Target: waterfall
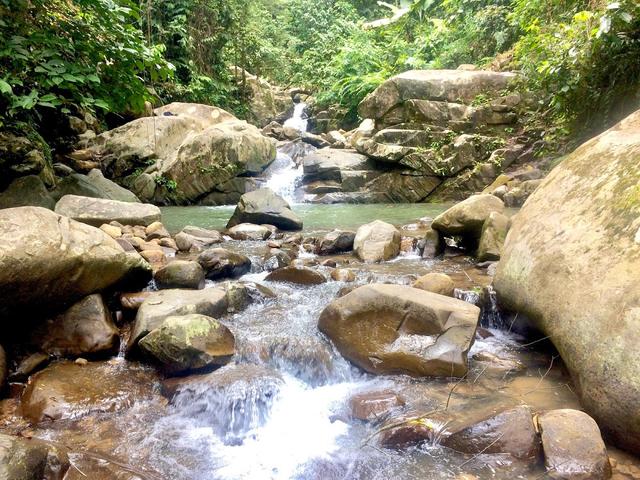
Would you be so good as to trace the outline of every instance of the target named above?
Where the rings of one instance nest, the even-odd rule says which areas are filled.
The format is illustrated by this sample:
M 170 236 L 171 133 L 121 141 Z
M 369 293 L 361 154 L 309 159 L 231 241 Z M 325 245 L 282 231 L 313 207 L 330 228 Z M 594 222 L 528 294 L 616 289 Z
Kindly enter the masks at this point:
M 267 178 L 265 186 L 281 196 L 290 203 L 297 203 L 303 196 L 296 196 L 296 190 L 300 184 L 303 176 L 303 166 L 297 164 L 289 153 L 287 153 L 285 148 L 279 148 L 275 162 L 268 168 L 265 174 Z M 294 128 L 301 132 L 307 132 L 308 121 L 305 114 L 306 105 L 303 101 L 295 105 L 294 111 L 292 117 L 285 121 L 284 126 Z
M 281 196 L 290 203 L 296 203 L 298 199 L 295 194 L 303 176 L 303 165 L 298 166 L 289 155 L 279 150 L 276 159 L 266 172 L 267 178 L 265 186 Z
M 292 117 L 285 121 L 284 127 L 291 127 L 301 132 L 306 132 L 308 127 L 308 120 L 305 115 L 305 110 L 307 106 L 305 102 L 300 102 L 295 105 L 294 110 Z

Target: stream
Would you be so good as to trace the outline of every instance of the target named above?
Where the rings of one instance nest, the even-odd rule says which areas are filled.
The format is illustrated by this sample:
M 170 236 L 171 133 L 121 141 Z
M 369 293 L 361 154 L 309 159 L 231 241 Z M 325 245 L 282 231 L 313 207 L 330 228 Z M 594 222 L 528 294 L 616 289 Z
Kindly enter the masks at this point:
M 274 292 L 276 297 L 256 300 L 246 310 L 219 318 L 235 335 L 237 353 L 231 364 L 216 371 L 216 384 L 198 383 L 179 392 L 170 403 L 160 394 L 164 381 L 153 368 L 119 357 L 103 361 L 98 367 L 110 378 L 127 380 L 107 390 L 111 398 L 125 397 L 132 384 L 139 393 L 126 408 L 86 413 L 81 405 L 68 405 L 63 418 L 28 429 L 31 436 L 61 443 L 70 448 L 77 479 L 86 478 L 82 470 L 105 473 L 91 479 L 150 480 L 267 480 L 510 479 L 536 480 L 545 477 L 541 462 L 533 466 L 503 455 L 461 455 L 438 444 L 437 436 L 428 444 L 399 451 L 381 448 L 378 442 L 382 422 L 363 422 L 352 417 L 351 397 L 368 392 L 393 392 L 402 398 L 405 405 L 396 407 L 391 414 L 417 415 L 437 409 L 462 422 L 520 405 L 529 405 L 533 411 L 560 408 L 580 408 L 566 372 L 553 351 L 529 344 L 510 329 L 510 319 L 503 318 L 488 287 L 492 279 L 467 256 L 451 254 L 436 260 L 424 260 L 409 249 L 393 261 L 371 265 L 360 263 L 349 254 L 331 257 L 339 266 L 353 270 L 357 284 L 376 283 L 408 284 L 428 272 L 448 273 L 458 287 L 456 297 L 483 306 L 481 331 L 469 355 L 471 372 L 463 379 L 413 378 L 401 375 L 376 376 L 365 373 L 344 360 L 317 327 L 319 314 L 348 284 L 332 281 L 314 287 L 268 282 L 260 266 L 268 249 L 265 242 L 227 240 L 219 246 L 250 256 L 255 267 L 239 281 L 262 283 Z M 404 205 L 314 205 L 297 203 L 302 199 L 296 192 L 303 171 L 289 156 L 280 151 L 266 184 L 291 202 L 305 224 L 304 235 L 318 235 L 336 228 L 353 230 L 377 218 L 400 226 L 403 236 L 419 238 L 423 233 L 417 220 L 441 214 L 449 205 L 418 204 Z M 167 207 L 163 209 L 163 222 L 172 234 L 187 225 L 223 230 L 234 207 Z M 4 411 L 0 427 L 23 432 L 27 428 L 17 412 Z M 316 265 L 322 260 L 307 252 L 300 257 L 328 277 L 331 268 Z M 96 381 L 89 373 L 75 381 L 80 389 Z M 448 428 L 444 422 L 435 430 Z M 208 280 L 207 287 L 218 285 Z

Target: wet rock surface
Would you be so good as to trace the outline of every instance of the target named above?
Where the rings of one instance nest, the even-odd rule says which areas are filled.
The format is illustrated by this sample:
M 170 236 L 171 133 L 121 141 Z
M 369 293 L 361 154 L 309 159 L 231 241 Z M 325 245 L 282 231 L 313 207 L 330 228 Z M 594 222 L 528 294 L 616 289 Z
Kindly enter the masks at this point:
M 292 283 L 302 285 L 315 285 L 325 283 L 327 279 L 320 273 L 306 267 L 285 267 L 273 271 L 264 279 L 268 281 Z
M 221 248 L 213 248 L 205 251 L 198 256 L 198 262 L 202 267 L 205 273 L 206 278 L 213 280 L 227 278 L 238 278 L 249 271 L 251 267 L 251 260 L 242 254 L 238 254 L 229 250 Z
M 545 464 L 550 477 L 556 479 L 588 479 L 592 480 L 607 479 L 611 477 L 611 468 L 605 445 L 601 437 L 599 428 L 594 420 L 586 414 L 580 411 L 564 409 L 546 412 L 538 416 L 537 420 L 541 435 L 545 458 Z
M 58 362 L 32 376 L 20 400 L 22 415 L 34 424 L 45 421 L 54 421 L 73 418 L 98 412 L 112 412 L 131 407 L 135 401 L 142 401 L 150 395 L 146 383 L 155 382 L 155 375 L 151 371 L 141 368 L 126 367 L 112 362 L 90 362 L 84 365 L 70 362 Z
M 370 285 L 359 288 L 335 301 L 324 310 L 319 321 L 319 328 L 331 339 L 342 354 L 361 368 L 373 373 L 404 373 L 416 376 L 463 376 L 467 370 L 467 353 L 473 342 L 480 309 L 464 302 L 413 288 L 394 285 Z

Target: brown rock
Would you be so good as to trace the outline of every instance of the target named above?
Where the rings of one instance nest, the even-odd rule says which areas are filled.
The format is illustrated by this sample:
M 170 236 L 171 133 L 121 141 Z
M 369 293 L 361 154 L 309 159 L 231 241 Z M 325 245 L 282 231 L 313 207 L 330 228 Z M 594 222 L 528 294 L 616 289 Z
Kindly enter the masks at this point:
M 455 285 L 452 279 L 448 275 L 440 273 L 430 273 L 421 277 L 412 284 L 412 287 L 441 295 L 452 297 L 454 296 Z
M 142 304 L 153 292 L 149 291 L 144 292 L 126 293 L 120 295 L 120 302 L 123 309 L 128 310 L 137 310 Z
M 465 302 L 409 287 L 397 285 L 374 284 L 361 287 L 331 303 L 321 314 L 318 325 L 321 331 L 329 337 L 343 356 L 365 370 L 377 374 L 402 373 L 417 376 L 462 376 L 468 371 L 467 354 L 474 340 L 479 314 L 479 308 Z
M 326 282 L 325 276 L 307 267 L 284 267 L 270 273 L 265 279 L 266 281 L 285 282 L 303 285 L 318 285 Z
M 160 289 L 182 288 L 189 289 L 202 289 L 205 285 L 205 274 L 203 269 L 198 262 L 190 261 L 176 260 L 161 268 L 155 273 L 154 277 L 157 287 Z
M 549 411 L 538 416 L 538 426 L 541 434 L 547 472 L 551 478 L 562 480 L 604 480 L 611 477 L 611 468 L 607 452 L 598 427 L 595 421 L 585 413 L 575 410 L 565 409 Z
M 364 421 L 369 421 L 380 420 L 387 416 L 393 409 L 404 405 L 404 400 L 395 393 L 388 391 L 375 391 L 373 392 L 366 392 L 357 394 L 350 398 L 350 402 L 352 417 Z
M 155 376 L 148 370 L 129 366 L 125 369 L 118 362 L 91 362 L 83 366 L 70 362 L 58 362 L 31 376 L 30 380 L 21 398 L 21 411 L 23 416 L 33 423 L 37 423 L 47 420 L 75 418 L 94 412 L 115 412 L 130 407 L 134 402 L 150 397 Z
M 213 280 L 224 278 L 237 278 L 249 272 L 251 267 L 251 260 L 245 256 L 223 248 L 212 248 L 205 251 L 198 256 L 198 262 L 203 268 L 205 272 L 206 278 Z
M 342 282 L 346 282 L 348 283 L 356 281 L 356 276 L 352 270 L 344 269 L 336 269 L 331 272 L 331 278 L 335 281 Z
M 31 337 L 31 342 L 44 352 L 59 356 L 78 356 L 112 352 L 117 351 L 119 343 L 119 332 L 113 323 L 111 316 L 101 295 L 95 294 L 86 297 L 59 315 L 47 321 L 35 329 Z
M 453 427 L 448 426 L 446 435 L 442 442 L 444 446 L 462 453 L 473 454 L 485 453 L 490 454 L 508 454 L 519 459 L 536 460 L 540 447 L 540 441 L 534 426 L 531 413 L 528 407 L 521 406 L 478 421 L 470 422 L 465 425 Z

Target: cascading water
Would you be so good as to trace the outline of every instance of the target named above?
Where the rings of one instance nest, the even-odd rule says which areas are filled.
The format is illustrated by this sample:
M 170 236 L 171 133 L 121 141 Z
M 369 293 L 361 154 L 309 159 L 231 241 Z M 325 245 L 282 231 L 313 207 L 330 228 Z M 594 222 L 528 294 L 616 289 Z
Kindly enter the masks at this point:
M 305 102 L 300 102 L 295 105 L 294 110 L 292 117 L 286 120 L 283 127 L 291 127 L 301 132 L 306 132 L 308 127 L 308 120 L 305 113 L 307 106 Z
M 296 195 L 296 191 L 300 184 L 303 176 L 303 166 L 295 162 L 291 154 L 283 148 L 279 148 L 276 160 L 265 173 L 267 177 L 265 186 L 281 196 L 290 203 L 296 203 L 301 200 L 302 195 Z M 293 128 L 301 132 L 307 132 L 308 120 L 305 113 L 306 105 L 303 101 L 295 105 L 294 111 L 292 117 L 285 121 L 284 126 Z

